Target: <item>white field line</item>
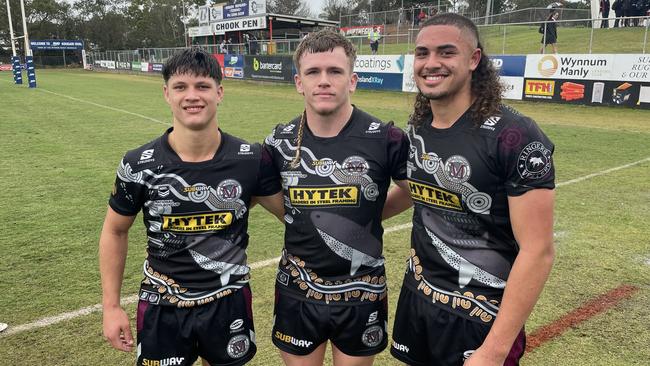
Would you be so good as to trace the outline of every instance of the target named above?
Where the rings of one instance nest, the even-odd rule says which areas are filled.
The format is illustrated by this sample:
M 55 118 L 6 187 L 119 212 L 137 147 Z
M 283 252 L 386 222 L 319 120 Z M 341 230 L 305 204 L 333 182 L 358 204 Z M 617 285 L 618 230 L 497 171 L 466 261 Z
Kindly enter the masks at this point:
M 47 93 L 55 95 L 60 97 L 69 99 L 75 101 L 92 105 L 98 107 L 118 112 L 128 114 L 134 116 L 153 122 L 169 126 L 171 123 L 164 122 L 144 115 L 117 108 L 88 101 L 70 96 L 54 92 L 44 89 L 40 88 L 36 88 L 36 90 Z
M 81 316 L 88 315 L 95 312 L 101 311 L 101 304 L 96 304 L 78 310 L 40 319 L 31 323 L 15 326 L 11 326 L 0 334 L 0 338 L 10 335 L 42 327 L 49 326 L 67 320 L 73 319 Z M 650 161 L 650 156 L 643 159 L 627 164 L 590 174 L 582 177 L 559 183 L 555 186 L 560 187 L 581 182 L 585 180 L 634 166 L 645 162 Z M 280 257 L 276 257 L 256 262 L 250 265 L 251 269 L 256 269 L 265 267 L 279 262 Z M 413 227 L 411 223 L 407 223 L 386 228 L 384 233 L 389 233 Z M 130 304 L 136 302 L 138 299 L 137 295 L 132 295 L 121 299 L 121 304 Z

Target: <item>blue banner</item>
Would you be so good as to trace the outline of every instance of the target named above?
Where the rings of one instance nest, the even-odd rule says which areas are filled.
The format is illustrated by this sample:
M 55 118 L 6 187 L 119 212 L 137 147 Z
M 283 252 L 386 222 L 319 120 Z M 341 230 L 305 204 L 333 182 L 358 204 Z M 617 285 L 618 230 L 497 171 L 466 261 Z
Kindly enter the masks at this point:
M 392 90 L 402 91 L 402 86 L 403 74 L 393 73 L 381 73 L 357 72 L 359 78 L 357 84 L 358 88 L 363 89 Z
M 238 3 L 225 5 L 223 8 L 223 15 L 224 19 L 234 18 L 239 17 L 244 17 L 249 15 L 249 7 L 248 0 L 244 2 L 240 2 Z
M 33 56 L 26 56 L 26 62 L 28 77 L 29 88 L 34 88 L 37 86 L 36 83 L 35 66 L 34 68 Z
M 230 54 L 226 54 L 224 57 L 224 76 L 227 78 L 236 78 L 240 79 L 244 77 L 244 55 Z
M 522 55 L 505 55 L 501 56 L 489 56 L 493 64 L 498 71 L 500 76 L 516 76 L 523 77 L 525 73 L 526 61 L 526 56 Z
M 22 71 L 21 67 L 20 58 L 17 56 L 13 56 L 12 59 L 12 64 L 14 80 L 15 84 L 20 85 L 22 84 Z
M 82 40 L 30 40 L 30 47 L 34 50 L 81 50 L 84 48 L 84 44 Z

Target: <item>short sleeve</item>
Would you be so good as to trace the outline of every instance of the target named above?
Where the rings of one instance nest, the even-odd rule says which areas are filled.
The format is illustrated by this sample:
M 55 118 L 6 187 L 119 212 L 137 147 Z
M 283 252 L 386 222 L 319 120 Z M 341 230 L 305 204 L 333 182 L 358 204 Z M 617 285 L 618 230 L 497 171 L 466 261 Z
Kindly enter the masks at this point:
M 402 180 L 406 179 L 406 164 L 408 156 L 409 146 L 409 142 L 405 133 L 400 129 L 391 124 L 389 127 L 387 134 L 387 146 L 389 170 L 391 176 L 393 180 Z
M 114 186 L 109 201 L 109 205 L 116 213 L 126 216 L 135 216 L 141 209 L 143 205 L 146 188 L 139 179 L 139 175 L 133 173 L 129 164 L 123 159 L 118 167 Z
M 530 190 L 542 188 L 551 189 L 555 188 L 555 172 L 553 159 L 554 145 L 534 121 L 528 118 L 521 117 L 514 123 L 508 126 L 501 131 L 498 138 L 498 159 L 503 170 L 507 195 L 512 196 L 519 196 Z
M 254 196 L 267 196 L 272 195 L 278 192 L 282 189 L 281 182 L 281 177 L 274 165 L 271 151 L 269 145 L 263 144 L 260 150 L 260 167 L 259 167 L 257 180 L 258 184 Z

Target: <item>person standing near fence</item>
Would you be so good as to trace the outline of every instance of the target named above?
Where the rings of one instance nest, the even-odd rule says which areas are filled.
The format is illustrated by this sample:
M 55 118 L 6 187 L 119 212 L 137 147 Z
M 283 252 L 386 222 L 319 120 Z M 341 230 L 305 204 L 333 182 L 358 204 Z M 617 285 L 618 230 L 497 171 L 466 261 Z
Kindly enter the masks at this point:
M 609 28 L 609 21 L 608 16 L 609 18 L 610 5 L 610 1 L 608 0 L 600 0 L 600 10 L 601 16 L 602 18 L 600 27 L 603 28 Z
M 379 41 L 381 38 L 380 28 L 378 27 L 372 27 L 369 32 L 368 35 L 369 42 L 372 54 L 375 55 L 378 53 Z
M 611 9 L 614 10 L 615 14 L 615 20 L 613 28 L 614 27 L 615 28 L 619 27 L 619 23 L 622 27 L 621 21 L 622 23 L 621 19 L 623 15 L 622 0 L 616 0 L 611 4 Z
M 413 70 L 418 92 L 407 130 L 410 146 L 407 168 L 408 190 L 396 185 L 390 192 L 385 206 L 395 211 L 384 210 L 384 217 L 390 217 L 414 203 L 411 249 L 396 311 L 391 354 L 404 363 L 414 366 L 517 366 L 525 348 L 524 324 L 540 295 L 551 269 L 554 255 L 553 238 L 554 175 L 553 144 L 533 120 L 502 104 L 499 76 L 479 41 L 478 29 L 470 19 L 454 13 L 443 13 L 426 20 L 416 38 Z
M 558 53 L 556 43 L 557 45 L 557 25 L 556 21 L 559 16 L 559 12 L 555 11 L 552 11 L 546 20 L 547 21 L 540 26 L 539 31 L 542 35 L 541 41 L 542 45 L 539 53 L 545 53 L 545 49 L 547 45 L 551 45 L 554 53 Z

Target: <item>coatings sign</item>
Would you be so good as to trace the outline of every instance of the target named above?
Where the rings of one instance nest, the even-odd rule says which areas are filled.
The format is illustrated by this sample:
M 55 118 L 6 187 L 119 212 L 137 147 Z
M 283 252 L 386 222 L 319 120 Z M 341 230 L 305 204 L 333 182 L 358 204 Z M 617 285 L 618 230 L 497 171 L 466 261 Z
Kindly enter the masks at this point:
M 357 86 L 362 89 L 372 89 L 395 90 L 401 91 L 403 87 L 403 73 L 406 59 L 404 55 L 360 55 L 355 62 L 354 70 L 359 77 Z

